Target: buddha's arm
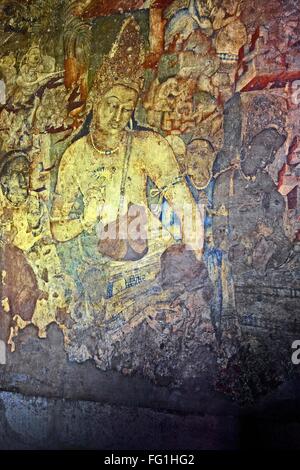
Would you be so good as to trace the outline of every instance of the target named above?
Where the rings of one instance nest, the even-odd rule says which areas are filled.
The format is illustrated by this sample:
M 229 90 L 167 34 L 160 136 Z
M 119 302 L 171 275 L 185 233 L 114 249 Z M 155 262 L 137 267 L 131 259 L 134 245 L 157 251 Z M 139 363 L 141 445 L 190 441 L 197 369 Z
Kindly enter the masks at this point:
M 72 219 L 67 218 L 62 220 L 61 218 L 58 219 L 52 216 L 51 221 L 51 231 L 54 238 L 58 241 L 63 242 L 71 240 L 75 238 L 79 235 L 84 231 L 90 232 L 94 228 L 96 223 L 98 222 L 99 204 L 98 200 L 94 199 L 91 199 L 87 208 L 85 206 L 84 215 L 83 217 Z
M 198 207 L 186 183 L 184 178 L 180 178 L 180 170 L 172 149 L 166 141 L 159 136 L 155 136 L 156 144 L 150 147 L 153 150 L 149 156 L 148 174 L 161 191 L 162 189 L 164 195 L 180 220 L 181 225 L 182 241 L 196 251 L 199 256 L 202 253 L 204 241 L 204 228 L 203 213 L 200 206 Z

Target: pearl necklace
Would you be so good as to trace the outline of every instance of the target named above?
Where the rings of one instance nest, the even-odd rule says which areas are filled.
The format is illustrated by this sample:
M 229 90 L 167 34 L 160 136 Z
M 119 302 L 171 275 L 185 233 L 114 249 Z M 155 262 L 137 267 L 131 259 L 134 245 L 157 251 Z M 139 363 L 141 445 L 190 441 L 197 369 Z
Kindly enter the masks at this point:
M 104 155 L 108 156 L 113 154 L 119 151 L 120 147 L 118 145 L 115 149 L 109 150 L 100 150 L 95 146 L 94 141 L 92 134 L 90 134 L 90 137 L 93 148 L 99 153 L 103 155 Z

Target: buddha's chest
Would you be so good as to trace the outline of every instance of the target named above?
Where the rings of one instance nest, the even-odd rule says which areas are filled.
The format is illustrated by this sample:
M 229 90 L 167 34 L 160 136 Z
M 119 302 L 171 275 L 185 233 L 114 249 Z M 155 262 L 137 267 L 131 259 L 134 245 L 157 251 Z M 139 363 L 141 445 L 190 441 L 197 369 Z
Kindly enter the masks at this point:
M 101 156 L 96 159 L 94 158 L 90 160 L 88 165 L 86 165 L 84 170 L 78 174 L 80 190 L 84 198 L 88 198 L 93 197 L 102 198 L 105 203 L 115 206 L 119 203 L 121 194 L 125 194 L 127 200 L 133 203 L 143 203 L 146 199 L 146 189 L 147 179 L 146 174 L 136 152 L 132 152 L 129 161 L 122 156 Z

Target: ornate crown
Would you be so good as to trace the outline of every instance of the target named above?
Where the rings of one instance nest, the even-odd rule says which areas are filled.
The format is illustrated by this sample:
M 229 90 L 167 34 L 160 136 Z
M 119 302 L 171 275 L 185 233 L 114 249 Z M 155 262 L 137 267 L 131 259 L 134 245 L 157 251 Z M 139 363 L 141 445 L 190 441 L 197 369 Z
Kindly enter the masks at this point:
M 109 54 L 105 56 L 99 69 L 96 74 L 92 87 L 90 91 L 89 101 L 94 100 L 97 96 L 101 96 L 110 88 L 115 85 L 122 85 L 135 89 L 138 93 L 142 90 L 144 81 L 144 73 L 143 64 L 144 60 L 143 45 L 139 26 L 133 17 L 129 17 L 124 22 L 117 38 L 111 49 Z

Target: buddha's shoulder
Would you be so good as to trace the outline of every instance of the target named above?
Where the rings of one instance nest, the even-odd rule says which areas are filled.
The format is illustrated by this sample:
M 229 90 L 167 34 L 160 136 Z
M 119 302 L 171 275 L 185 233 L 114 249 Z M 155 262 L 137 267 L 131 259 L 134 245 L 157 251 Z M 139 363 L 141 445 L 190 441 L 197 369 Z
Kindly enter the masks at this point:
M 134 143 L 142 147 L 146 147 L 150 149 L 152 149 L 156 147 L 169 147 L 169 145 L 166 139 L 158 133 L 154 131 L 150 130 L 137 130 L 133 132 Z
M 75 150 L 85 149 L 88 145 L 88 137 L 87 135 L 74 140 L 73 141 L 68 148 L 71 152 Z
M 88 145 L 86 136 L 84 136 L 74 141 L 66 148 L 62 158 L 62 160 L 68 161 L 70 163 L 74 163 L 79 160 L 80 161 L 82 160 L 81 156 L 85 154 L 86 154 L 87 147 Z

